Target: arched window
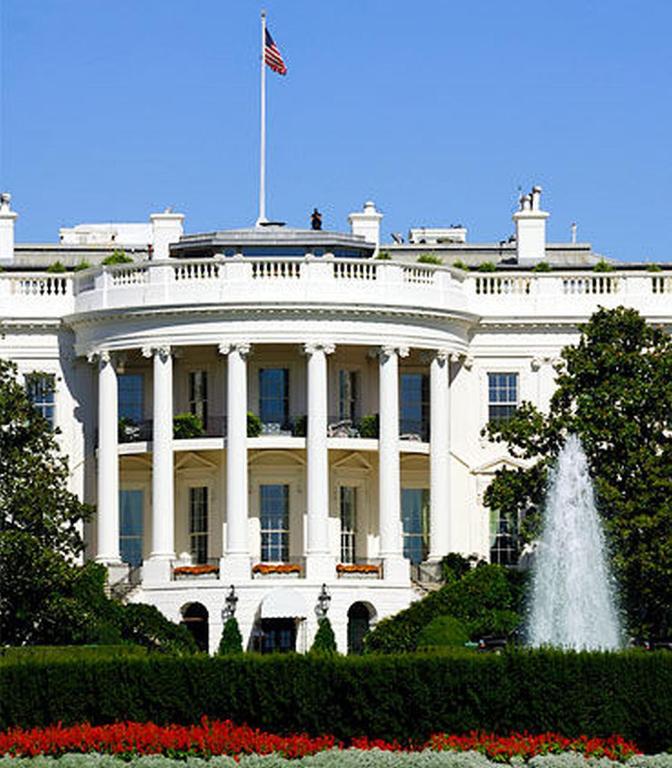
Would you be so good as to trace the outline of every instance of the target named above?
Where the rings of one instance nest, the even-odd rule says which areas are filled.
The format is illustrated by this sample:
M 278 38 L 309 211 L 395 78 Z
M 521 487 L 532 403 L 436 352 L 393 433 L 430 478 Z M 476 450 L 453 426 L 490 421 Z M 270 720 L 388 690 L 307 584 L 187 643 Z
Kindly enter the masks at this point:
M 182 624 L 191 632 L 198 647 L 202 651 L 207 653 L 209 649 L 209 617 L 208 610 L 200 603 L 196 602 L 185 605 L 181 610 L 182 616 Z
M 363 602 L 357 602 L 352 604 L 348 611 L 348 654 L 361 654 L 364 648 L 363 641 L 370 628 L 372 618 L 374 614 L 373 608 Z

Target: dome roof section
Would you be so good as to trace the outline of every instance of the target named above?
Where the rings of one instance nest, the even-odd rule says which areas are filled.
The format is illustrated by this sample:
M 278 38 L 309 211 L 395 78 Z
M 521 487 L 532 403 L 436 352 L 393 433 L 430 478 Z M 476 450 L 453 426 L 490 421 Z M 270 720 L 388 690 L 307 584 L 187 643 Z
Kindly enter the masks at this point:
M 318 230 L 288 228 L 278 224 L 272 224 L 259 227 L 185 235 L 178 242 L 170 245 L 170 255 L 174 258 L 205 258 L 220 254 L 226 256 L 242 255 L 252 257 L 305 257 L 308 253 L 318 257 L 327 254 L 332 254 L 338 258 L 371 258 L 375 251 L 375 244 L 365 240 L 363 236 Z

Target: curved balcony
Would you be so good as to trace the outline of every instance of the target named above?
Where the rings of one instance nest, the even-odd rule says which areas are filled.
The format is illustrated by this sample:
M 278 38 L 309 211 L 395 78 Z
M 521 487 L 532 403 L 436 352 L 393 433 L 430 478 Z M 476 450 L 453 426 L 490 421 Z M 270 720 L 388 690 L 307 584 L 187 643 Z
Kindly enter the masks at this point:
M 467 301 L 459 278 L 448 268 L 416 264 L 407 265 L 383 261 L 327 257 L 282 258 L 220 257 L 204 260 L 188 260 L 152 261 L 133 264 L 97 267 L 74 276 L 75 312 L 85 314 L 119 309 L 222 305 L 239 306 L 278 305 L 318 306 L 323 305 L 368 306 L 463 314 L 467 312 Z

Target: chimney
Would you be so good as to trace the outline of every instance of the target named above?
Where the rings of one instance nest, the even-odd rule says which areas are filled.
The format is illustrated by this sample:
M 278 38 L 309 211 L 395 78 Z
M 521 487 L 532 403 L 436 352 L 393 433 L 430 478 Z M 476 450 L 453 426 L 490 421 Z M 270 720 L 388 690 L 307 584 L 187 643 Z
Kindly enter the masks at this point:
M 380 241 L 380 223 L 384 215 L 377 211 L 374 202 L 368 200 L 364 205 L 363 211 L 350 213 L 348 217 L 353 235 L 362 235 L 367 242 L 375 244 L 375 251 L 374 255 L 377 255 Z
M 151 258 L 160 260 L 169 258 L 169 244 L 178 242 L 183 232 L 183 227 L 184 215 L 179 213 L 174 213 L 171 208 L 166 208 L 163 213 L 155 213 L 150 215 L 150 219 L 152 226 L 152 244 L 153 248 Z
M 546 220 L 550 214 L 540 209 L 541 186 L 534 186 L 530 194 L 521 196 L 520 201 L 520 209 L 512 215 L 516 226 L 517 260 L 521 266 L 539 263 L 545 259 L 546 231 Z
M 0 194 L 0 260 L 5 261 L 9 261 L 13 260 L 14 254 L 14 230 L 15 222 L 18 217 L 18 213 L 12 211 L 10 206 L 11 200 L 11 194 L 4 192 Z

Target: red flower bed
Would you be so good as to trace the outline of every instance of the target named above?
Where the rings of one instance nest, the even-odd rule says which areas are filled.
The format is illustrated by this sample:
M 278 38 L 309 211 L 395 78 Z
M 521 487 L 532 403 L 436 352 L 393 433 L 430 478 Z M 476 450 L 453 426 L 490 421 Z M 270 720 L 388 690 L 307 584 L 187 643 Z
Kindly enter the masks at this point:
M 343 748 L 344 744 L 329 735 L 311 737 L 306 734 L 279 736 L 245 726 L 235 726 L 231 721 L 210 721 L 203 717 L 201 724 L 189 726 L 174 725 L 160 726 L 150 723 L 126 722 L 100 726 L 82 724 L 70 727 L 55 726 L 27 729 L 16 728 L 0 734 L 0 755 L 26 756 L 97 752 L 119 755 L 146 754 L 161 754 L 171 757 L 254 754 L 279 753 L 288 758 L 296 758 L 333 748 Z M 605 756 L 615 760 L 622 760 L 639 752 L 636 745 L 617 736 L 604 739 L 582 737 L 570 739 L 551 733 L 536 735 L 514 733 L 507 737 L 473 732 L 465 736 L 435 734 L 428 742 L 404 747 L 400 743 L 358 738 L 351 739 L 350 747 L 367 750 L 376 748 L 386 750 L 423 749 L 465 751 L 472 750 L 480 752 L 495 761 L 505 762 L 515 756 L 528 759 L 536 755 L 572 751 L 588 756 Z

